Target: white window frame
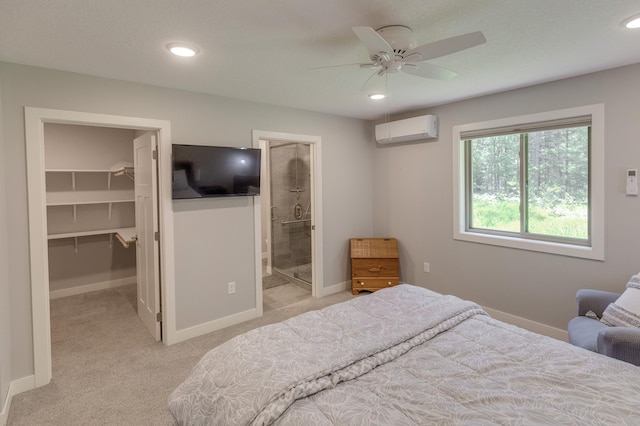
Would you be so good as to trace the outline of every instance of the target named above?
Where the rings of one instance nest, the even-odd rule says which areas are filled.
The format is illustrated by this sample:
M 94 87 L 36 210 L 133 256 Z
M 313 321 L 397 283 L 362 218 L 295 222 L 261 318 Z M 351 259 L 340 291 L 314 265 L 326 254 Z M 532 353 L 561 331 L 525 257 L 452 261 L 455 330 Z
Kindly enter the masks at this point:
M 453 144 L 453 215 L 453 239 L 458 240 L 506 247 L 603 261 L 605 257 L 604 240 L 605 223 L 604 218 L 604 131 L 604 103 L 495 120 L 453 126 L 452 134 Z M 465 157 L 464 142 L 460 136 L 465 133 L 504 127 L 532 124 L 581 116 L 591 116 L 590 189 L 591 217 L 590 228 L 591 244 L 587 246 L 541 240 L 534 240 L 517 237 L 482 233 L 466 230 Z

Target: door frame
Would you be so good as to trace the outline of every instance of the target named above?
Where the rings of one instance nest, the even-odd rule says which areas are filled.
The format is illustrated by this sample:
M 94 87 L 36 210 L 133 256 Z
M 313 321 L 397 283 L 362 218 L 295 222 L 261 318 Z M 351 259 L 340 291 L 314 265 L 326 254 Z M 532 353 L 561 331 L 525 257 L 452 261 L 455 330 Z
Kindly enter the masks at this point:
M 311 178 L 311 201 L 312 207 L 311 211 L 312 219 L 311 225 L 312 253 L 312 297 L 323 297 L 320 283 L 323 283 L 323 250 L 322 187 L 321 136 L 295 134 L 260 130 L 253 130 L 253 148 L 263 148 L 267 145 L 267 141 L 273 140 L 277 141 L 309 144 L 311 160 L 310 168 Z M 255 247 L 256 253 L 256 308 L 258 312 L 258 317 L 262 315 L 262 245 L 262 238 L 261 223 L 262 215 L 260 202 L 254 202 L 254 210 L 256 237 Z M 263 152 L 262 158 L 266 157 Z
M 25 136 L 27 167 L 27 183 L 30 258 L 33 345 L 34 361 L 34 386 L 39 387 L 48 384 L 52 377 L 48 258 L 46 195 L 44 140 L 44 123 L 53 123 L 117 128 L 156 132 L 158 137 L 158 204 L 160 239 L 160 258 L 162 326 L 163 343 L 167 345 L 174 343 L 176 332 L 174 249 L 173 238 L 173 216 L 171 190 L 171 132 L 170 121 L 42 108 L 25 107 Z

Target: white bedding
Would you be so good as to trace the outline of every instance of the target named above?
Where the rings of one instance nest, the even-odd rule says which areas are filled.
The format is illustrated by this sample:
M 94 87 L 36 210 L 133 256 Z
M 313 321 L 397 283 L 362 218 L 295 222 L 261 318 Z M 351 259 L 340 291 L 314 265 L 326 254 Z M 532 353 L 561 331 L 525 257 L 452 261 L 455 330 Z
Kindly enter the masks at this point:
M 443 296 L 415 286 L 400 285 L 258 329 L 237 337 L 209 352 L 198 364 L 187 379 L 169 396 L 169 409 L 179 424 L 368 425 L 483 424 L 619 424 L 640 425 L 640 368 L 490 319 L 477 305 L 449 296 Z

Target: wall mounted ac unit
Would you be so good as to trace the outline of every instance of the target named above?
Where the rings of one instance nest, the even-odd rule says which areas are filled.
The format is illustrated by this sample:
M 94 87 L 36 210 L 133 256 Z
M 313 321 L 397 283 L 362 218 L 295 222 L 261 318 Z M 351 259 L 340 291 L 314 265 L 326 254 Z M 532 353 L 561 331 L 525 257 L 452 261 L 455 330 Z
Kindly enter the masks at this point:
M 397 143 L 416 140 L 436 138 L 438 134 L 438 124 L 437 117 L 433 115 L 427 115 L 385 123 L 379 124 L 375 126 L 375 133 L 376 141 L 381 144 L 386 144 Z

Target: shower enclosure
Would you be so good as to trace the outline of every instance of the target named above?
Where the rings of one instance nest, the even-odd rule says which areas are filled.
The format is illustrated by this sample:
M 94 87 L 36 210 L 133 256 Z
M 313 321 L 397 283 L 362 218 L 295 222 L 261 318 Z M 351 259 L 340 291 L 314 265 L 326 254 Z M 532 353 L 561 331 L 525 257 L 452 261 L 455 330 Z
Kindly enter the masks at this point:
M 312 281 L 311 254 L 311 200 L 310 145 L 302 143 L 286 143 L 270 142 L 269 149 L 270 153 L 271 221 L 271 243 L 272 265 L 273 271 L 297 279 L 299 283 L 310 286 Z

